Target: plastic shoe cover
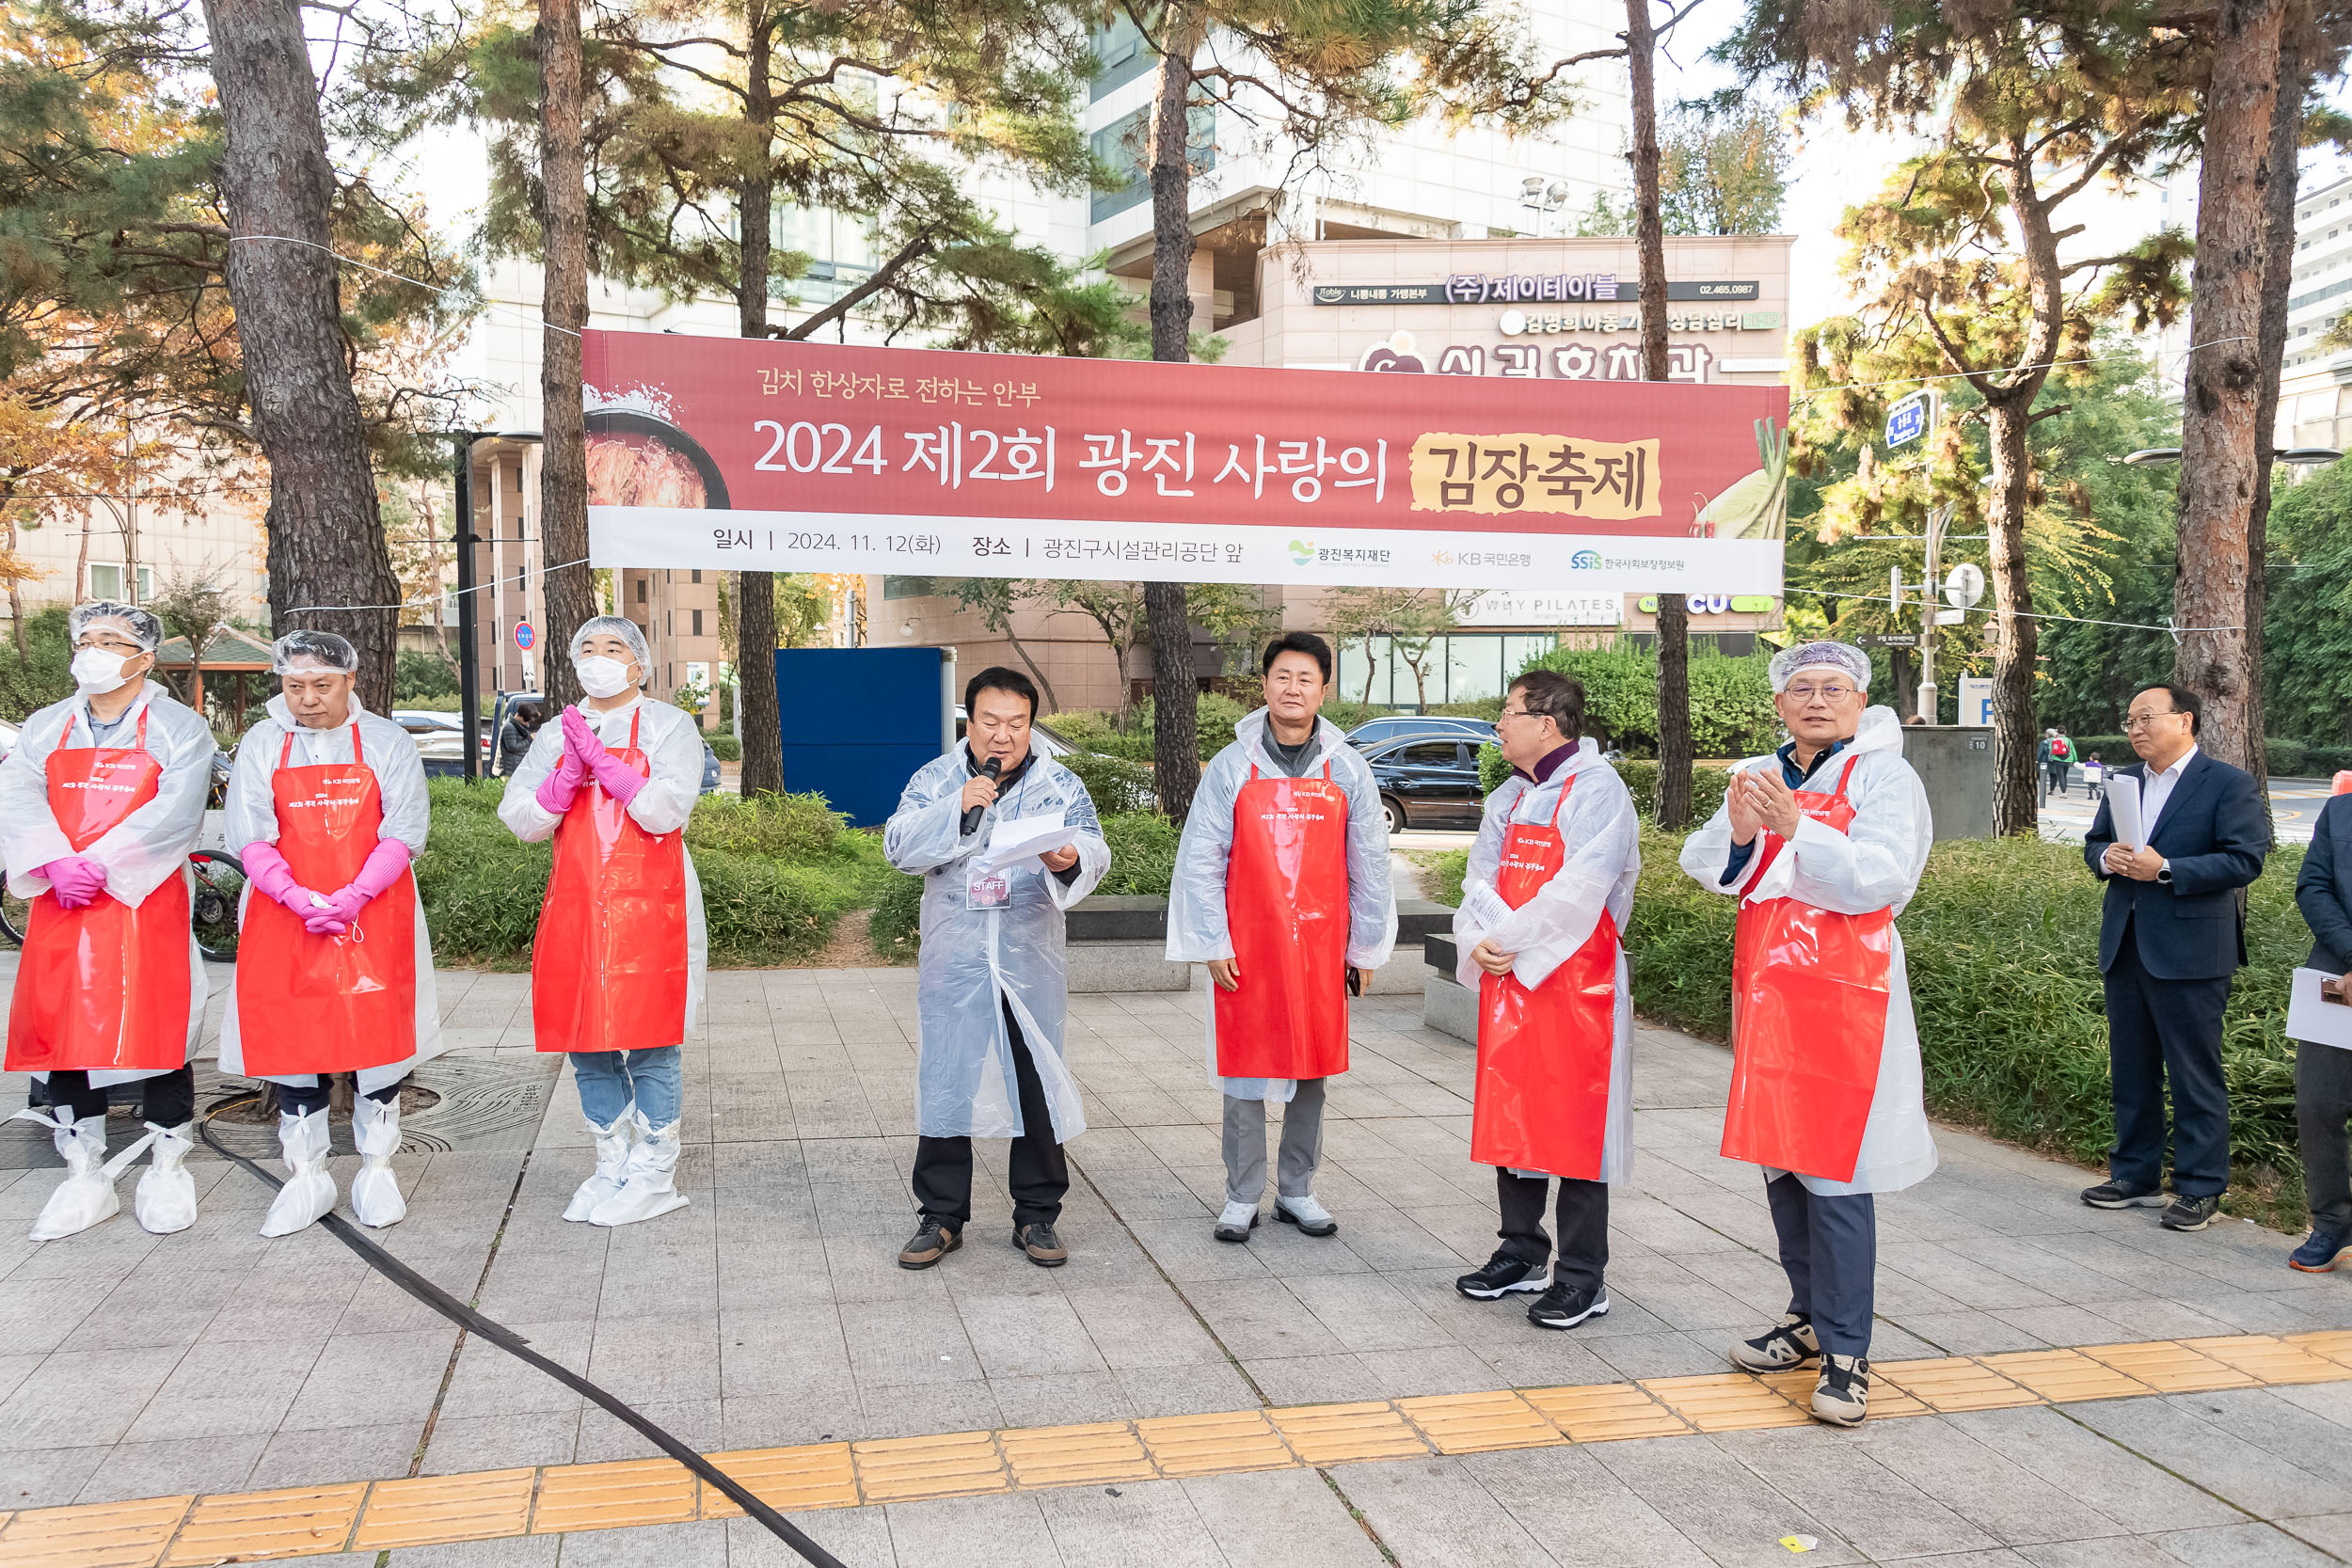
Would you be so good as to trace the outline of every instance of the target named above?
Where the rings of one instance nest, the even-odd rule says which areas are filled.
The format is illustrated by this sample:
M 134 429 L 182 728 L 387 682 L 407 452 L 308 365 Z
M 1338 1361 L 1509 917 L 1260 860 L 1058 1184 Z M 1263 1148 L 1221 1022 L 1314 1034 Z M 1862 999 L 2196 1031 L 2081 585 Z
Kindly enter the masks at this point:
M 354 1135 L 361 1164 L 351 1187 L 352 1212 L 364 1227 L 382 1228 L 397 1224 L 405 1217 L 406 1208 L 390 1161 L 400 1145 L 399 1107 L 396 1100 L 386 1103 L 361 1094 L 354 1102 Z
M 135 1216 L 142 1228 L 152 1234 L 170 1234 L 189 1227 L 197 1217 L 197 1194 L 192 1176 L 183 1168 L 183 1162 L 192 1147 L 192 1121 L 171 1129 L 150 1122 L 146 1124 L 153 1139 L 151 1166 L 141 1175 L 135 1193 Z
M 604 1126 L 588 1119 L 585 1123 L 595 1141 L 597 1161 L 594 1174 L 576 1190 L 562 1217 L 568 1222 L 588 1222 L 597 1206 L 620 1190 L 635 1134 L 637 1122 L 633 1103 L 624 1108 L 610 1126 Z
M 67 1162 L 66 1175 L 38 1215 L 28 1235 L 32 1241 L 58 1240 L 88 1228 L 119 1212 L 119 1201 L 113 1183 L 120 1169 L 145 1148 L 149 1140 L 143 1137 L 111 1164 L 105 1160 L 106 1124 L 103 1115 L 75 1121 L 59 1115 L 27 1108 L 9 1118 L 29 1120 L 52 1128 L 54 1148 Z
M 334 1209 L 338 1196 L 334 1180 L 326 1167 L 330 1144 L 326 1111 L 323 1108 L 305 1117 L 281 1113 L 279 1134 L 282 1151 L 291 1173 L 270 1208 L 259 1233 L 265 1237 L 281 1237 L 308 1227 Z
M 652 1129 L 640 1113 L 632 1115 L 638 1141 L 628 1155 L 621 1188 L 596 1205 L 590 1216 L 591 1223 L 608 1227 L 649 1219 L 687 1205 L 690 1199 L 675 1191 L 673 1174 L 682 1151 L 679 1122 L 673 1122 L 662 1129 Z

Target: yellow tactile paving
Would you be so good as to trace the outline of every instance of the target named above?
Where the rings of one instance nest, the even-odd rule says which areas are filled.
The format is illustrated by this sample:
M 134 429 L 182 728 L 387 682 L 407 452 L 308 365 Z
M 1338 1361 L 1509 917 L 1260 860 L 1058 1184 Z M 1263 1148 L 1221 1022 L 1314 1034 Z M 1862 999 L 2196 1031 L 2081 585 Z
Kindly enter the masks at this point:
M 1048 1429 L 1007 1430 L 998 1435 L 1017 1486 L 1034 1487 L 1153 1479 L 1156 1471 L 1140 1440 L 1126 1423 L 1104 1423 Z
M 1439 1452 L 1451 1454 L 1551 1445 L 1565 1441 L 1549 1421 L 1520 1396 L 1508 1390 L 1486 1393 L 1410 1398 L 1396 1400 L 1396 1405 Z
M 537 1470 L 520 1469 L 383 1481 L 373 1487 L 352 1544 L 353 1550 L 369 1551 L 451 1542 L 513 1536 L 526 1533 Z
M 1523 1397 L 1574 1442 L 1586 1443 L 1689 1433 L 1691 1425 L 1635 1385 L 1614 1384 L 1526 1390 Z
M 1385 1458 L 1425 1456 L 1429 1449 L 1390 1402 L 1363 1402 L 1274 1409 L 1267 1414 L 1303 1462 L 1313 1466 Z
M 2338 1380 L 2344 1376 L 2344 1366 L 2303 1346 L 2268 1336 L 2254 1335 L 2183 1340 L 2188 1347 L 2266 1383 L 2284 1384 Z
M 691 1522 L 697 1515 L 697 1481 L 693 1474 L 673 1459 L 629 1461 L 547 1467 L 542 1472 L 532 1525 L 532 1533 L 546 1534 L 654 1524 Z
M 2163 1393 L 2196 1392 L 2254 1385 L 2257 1380 L 2249 1373 L 2205 1355 L 2183 1343 L 2166 1342 L 2118 1344 L 2082 1347 L 2083 1354 L 2110 1366 Z
M 1050 1428 L 965 1433 L 712 1454 L 709 1458 L 775 1508 L 788 1512 L 1168 1476 L 1173 1478 L 1383 1459 L 1807 1424 L 1814 1369 L 1759 1377 L 1735 1372 L 1584 1386 L 1509 1390 Z M 0 1568 L 180 1568 L 734 1516 L 740 1512 L 727 1497 L 670 1460 L 651 1460 L 1 1513 Z M 2277 1337 L 2255 1335 L 1887 1363 L 1873 1368 L 1871 1418 L 2237 1386 L 2352 1380 L 2352 1330 Z
M 341 1552 L 349 1537 L 369 1487 L 364 1482 L 335 1486 L 282 1490 L 199 1499 L 191 1510 L 162 1560 L 162 1568 L 200 1568 L 231 1560 L 240 1562 Z
M 1980 1358 L 1983 1365 L 2055 1403 L 2132 1396 L 2154 1391 L 2150 1386 L 2116 1369 L 2071 1349 L 2008 1353 Z
M 10 1568 L 151 1568 L 195 1499 L 187 1495 L 126 1502 L 25 1511 L 15 1513 L 0 1530 L 0 1562 Z
M 1812 1418 L 1776 1389 L 1751 1374 L 1733 1372 L 1642 1381 L 1639 1385 L 1703 1433 L 1808 1425 Z
M 1010 1484 L 993 1433 L 986 1431 L 852 1443 L 851 1447 L 857 1477 L 864 1498 L 869 1502 L 961 1496 L 1004 1490 Z
M 2031 1391 L 1966 1357 L 1946 1357 L 1873 1365 L 1873 1395 L 1883 1382 L 1919 1400 L 1934 1412 L 1951 1413 L 2038 1403 L 2042 1402 Z
M 1228 1473 L 1289 1466 L 1296 1461 L 1263 1414 L 1253 1410 L 1208 1415 L 1147 1418 L 1136 1422 L 1136 1431 L 1163 1474 L 1174 1478 Z
M 776 1449 L 719 1453 L 707 1456 L 723 1471 L 748 1489 L 758 1499 L 782 1513 L 855 1505 L 859 1501 L 850 1445 L 842 1442 Z M 740 1516 L 743 1511 L 722 1490 L 707 1481 L 702 1484 L 702 1516 L 707 1519 Z

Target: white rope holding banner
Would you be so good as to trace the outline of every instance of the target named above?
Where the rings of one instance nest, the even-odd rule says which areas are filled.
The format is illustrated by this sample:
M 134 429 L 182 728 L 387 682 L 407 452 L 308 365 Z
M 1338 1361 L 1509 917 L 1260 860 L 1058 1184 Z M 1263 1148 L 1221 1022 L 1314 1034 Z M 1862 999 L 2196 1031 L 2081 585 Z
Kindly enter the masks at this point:
M 444 597 L 453 597 L 477 593 L 506 584 L 526 582 L 534 574 L 528 571 L 507 578 L 498 578 L 463 590 L 453 590 L 448 594 L 431 594 L 394 604 L 350 606 L 315 606 L 294 609 L 281 612 L 287 615 L 332 612 L 365 612 L 405 610 L 434 603 Z M 589 563 L 590 558 L 582 558 L 536 569 L 535 575 L 543 578 L 551 573 L 571 567 Z
M 2206 632 L 2237 632 L 2247 630 L 2244 626 L 2188 627 L 2120 622 L 2052 613 L 2014 611 L 1989 607 L 1985 612 L 1989 615 L 2166 632 L 2174 635 Z M 1804 594 L 1824 597 L 1886 603 L 1887 595 L 1881 594 L 1853 594 L 1785 584 L 1783 594 Z

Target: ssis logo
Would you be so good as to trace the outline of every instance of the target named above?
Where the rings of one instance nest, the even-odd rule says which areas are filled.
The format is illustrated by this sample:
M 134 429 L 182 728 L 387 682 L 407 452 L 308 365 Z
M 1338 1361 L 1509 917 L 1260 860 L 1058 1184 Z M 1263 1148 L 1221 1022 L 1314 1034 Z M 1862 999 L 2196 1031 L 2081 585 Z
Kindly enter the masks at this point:
M 1589 549 L 1576 551 L 1570 558 L 1569 566 L 1575 570 L 1598 570 L 1603 564 L 1598 552 Z
M 1289 544 L 1288 548 L 1295 566 L 1303 566 L 1311 562 L 1316 557 L 1311 542 L 1294 538 Z

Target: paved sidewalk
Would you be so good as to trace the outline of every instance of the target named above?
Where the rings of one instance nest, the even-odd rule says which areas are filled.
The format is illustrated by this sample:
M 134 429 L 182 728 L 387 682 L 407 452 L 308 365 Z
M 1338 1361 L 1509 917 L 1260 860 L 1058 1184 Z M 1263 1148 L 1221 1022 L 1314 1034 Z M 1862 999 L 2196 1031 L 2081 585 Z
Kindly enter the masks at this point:
M 1613 1200 L 1610 1315 L 1565 1335 L 1535 1331 L 1512 1306 L 1462 1301 L 1450 1279 L 1493 1248 L 1492 1176 L 1467 1161 L 1470 1052 L 1421 1027 L 1411 998 L 1358 1002 L 1355 1069 L 1332 1087 L 1322 1192 L 1343 1229 L 1323 1242 L 1269 1222 L 1245 1248 L 1208 1236 L 1221 1192 L 1215 1092 L 1202 1075 L 1200 993 L 1075 997 L 1070 1050 L 1092 1129 L 1073 1145 L 1067 1268 L 1039 1271 L 1010 1246 L 1001 1145 L 987 1146 L 968 1244 L 926 1275 L 894 1266 L 911 1220 L 914 986 L 911 970 L 728 972 L 713 975 L 711 1032 L 688 1053 L 686 1211 L 612 1232 L 558 1218 L 589 1157 L 567 1078 L 555 1083 L 533 1148 L 469 1144 L 400 1158 L 412 1217 L 383 1237 L 392 1251 L 707 1451 L 1713 1374 L 1728 1337 L 1775 1317 L 1784 1298 L 1756 1175 L 1715 1156 L 1728 1055 L 1664 1030 L 1638 1033 L 1635 1179 Z M 1739 1563 L 1786 1560 L 1792 1533 L 1820 1543 L 1804 1560 L 2015 1564 L 2313 1563 L 2352 1559 L 2352 1381 L 1877 1419 L 1853 1434 L 1802 1426 L 867 1506 L 797 1516 L 852 1563 Z M 0 1168 L 0 1510 L 631 1458 L 653 1450 L 616 1421 L 393 1291 L 324 1231 L 267 1243 L 253 1233 L 269 1193 L 243 1171 L 203 1160 L 204 1218 L 182 1236 L 149 1238 L 126 1215 L 79 1238 L 38 1247 L 22 1237 L 54 1177 Z M 1883 1204 L 1877 1361 L 2352 1327 L 2352 1279 L 2288 1272 L 2289 1240 L 2237 1222 L 2188 1238 L 2076 1203 L 2082 1172 L 1947 1131 L 1936 1177 Z M 400 1549 L 400 1564 L 786 1561 L 779 1545 L 739 1519 Z M 525 977 L 444 974 L 441 999 L 464 1062 L 552 1071 L 529 1051 Z

